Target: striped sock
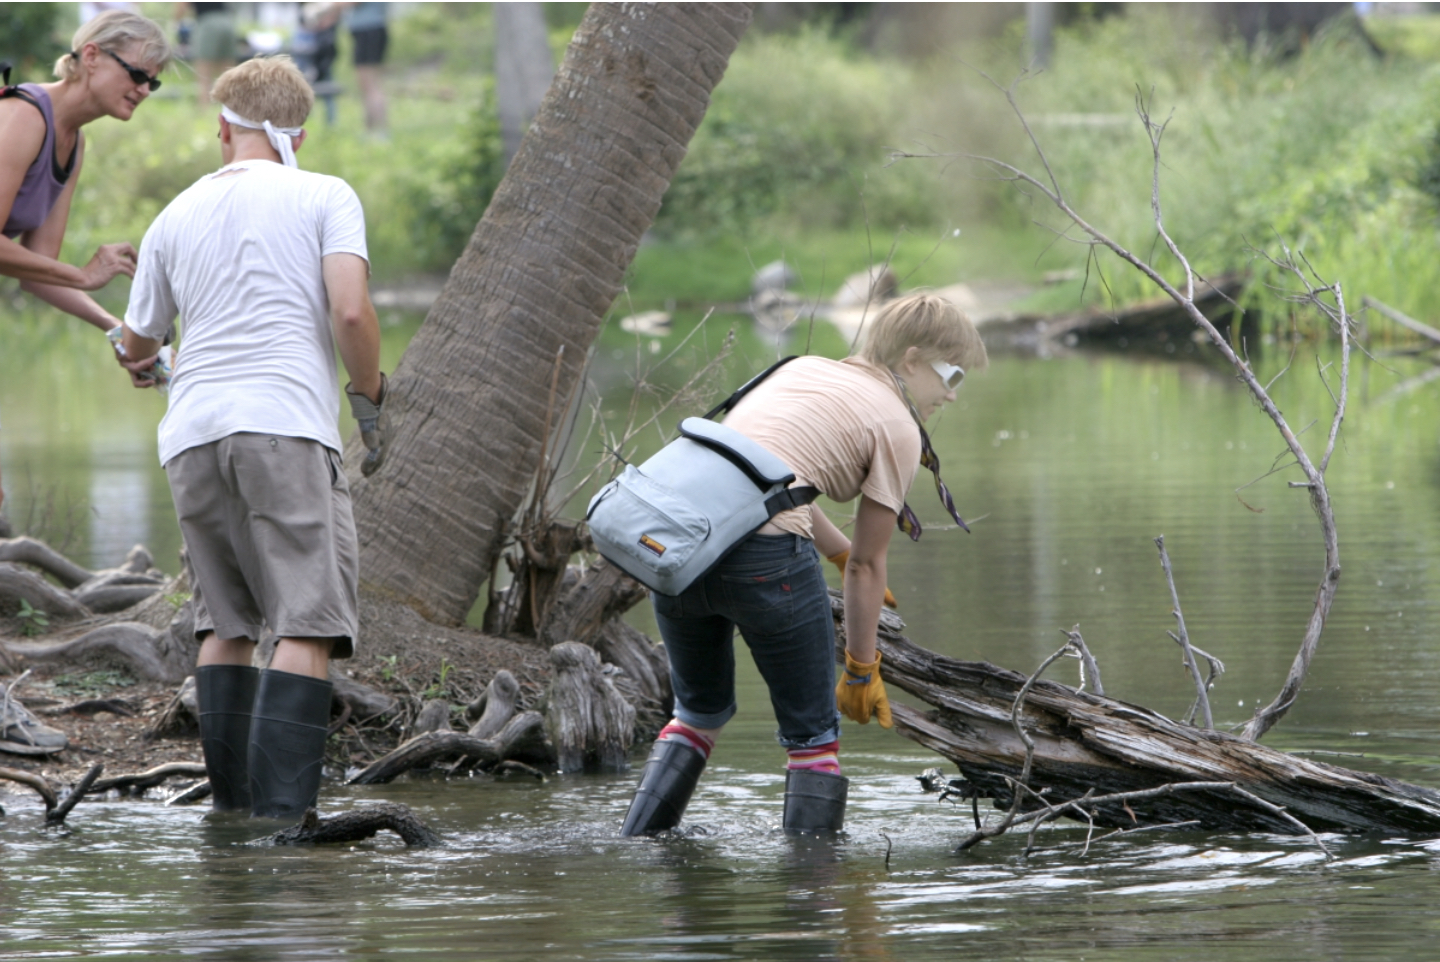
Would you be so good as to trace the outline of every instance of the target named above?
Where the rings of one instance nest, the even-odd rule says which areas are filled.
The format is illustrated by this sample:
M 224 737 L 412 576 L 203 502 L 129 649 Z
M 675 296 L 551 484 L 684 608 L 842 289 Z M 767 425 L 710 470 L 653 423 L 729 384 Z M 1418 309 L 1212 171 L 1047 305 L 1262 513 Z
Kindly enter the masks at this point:
M 787 766 L 787 770 L 804 770 L 825 772 L 838 775 L 842 773 L 838 758 L 839 740 L 803 749 L 788 749 L 789 760 Z
M 679 721 L 673 718 L 660 732 L 657 741 L 679 741 L 697 750 L 708 760 L 714 745 L 714 740 Z

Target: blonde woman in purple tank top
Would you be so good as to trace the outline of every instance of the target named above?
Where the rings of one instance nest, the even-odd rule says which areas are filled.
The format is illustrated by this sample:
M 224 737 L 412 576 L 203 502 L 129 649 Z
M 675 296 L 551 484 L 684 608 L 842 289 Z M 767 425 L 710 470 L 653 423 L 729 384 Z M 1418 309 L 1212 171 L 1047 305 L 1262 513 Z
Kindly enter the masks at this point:
M 0 96 L 0 258 L 0 275 L 18 278 L 24 291 L 106 332 L 121 323 L 86 293 L 103 287 L 118 274 L 134 277 L 137 252 L 128 242 L 103 245 L 83 268 L 58 261 L 71 204 L 84 159 L 84 139 L 80 128 L 104 116 L 126 121 L 160 83 L 156 78 L 173 56 L 163 30 L 148 19 L 123 11 L 110 11 L 90 21 L 75 34 L 71 50 L 55 64 L 56 83 L 8 86 Z

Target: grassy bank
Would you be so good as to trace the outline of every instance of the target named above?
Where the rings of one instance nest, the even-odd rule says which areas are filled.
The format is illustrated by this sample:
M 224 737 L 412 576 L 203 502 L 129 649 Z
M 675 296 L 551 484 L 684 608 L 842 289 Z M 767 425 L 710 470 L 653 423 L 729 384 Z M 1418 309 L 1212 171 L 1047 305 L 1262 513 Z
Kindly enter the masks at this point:
M 1440 318 L 1440 278 L 1431 251 L 1440 203 L 1440 146 L 1434 116 L 1440 73 L 1424 55 L 1431 20 L 1384 21 L 1383 39 L 1394 55 L 1378 58 L 1342 28 L 1329 32 L 1290 58 L 1209 38 L 1174 9 L 1132 5 L 1126 15 L 1083 21 L 1057 35 L 1052 66 L 1018 86 L 1018 98 L 1074 207 L 1130 248 L 1175 271 L 1156 244 L 1149 203 L 1150 149 L 1133 109 L 1139 91 L 1157 119 L 1169 119 L 1162 184 L 1168 227 L 1202 272 L 1267 268 L 1250 253 L 1283 239 L 1355 296 L 1369 294 L 1420 317 Z M 954 158 L 893 160 L 893 151 L 990 154 L 1039 170 L 1020 125 L 979 69 L 1006 83 L 1020 74 L 1019 35 L 955 46 L 950 57 L 905 62 L 872 55 L 819 28 L 786 33 L 751 32 L 737 52 L 633 268 L 621 309 L 739 301 L 755 267 L 783 257 L 796 269 L 807 296 L 829 295 L 848 274 L 890 257 L 906 287 L 982 279 L 1036 280 L 1046 271 L 1084 266 L 1088 249 L 1052 233 L 1062 226 L 1043 201 Z M 493 98 L 486 75 L 491 45 L 488 6 L 425 6 L 398 22 L 390 71 L 391 140 L 366 139 L 354 96 L 342 97 L 334 128 L 316 117 L 301 163 L 352 182 L 366 206 L 377 283 L 446 272 L 482 211 L 498 175 Z M 193 84 L 180 69 L 128 125 L 103 120 L 90 127 L 90 151 L 67 238 L 66 258 L 80 262 L 101 242 L 140 239 L 156 211 L 217 161 L 213 112 L 193 106 Z M 1083 299 L 1128 301 L 1154 294 L 1139 275 L 1104 257 Z M 1073 309 L 1083 297 L 1078 284 L 1048 289 L 1031 305 L 1039 309 Z M 553 43 L 562 47 L 568 24 L 556 22 Z M 339 81 L 355 89 L 342 53 Z M 123 304 L 123 284 L 105 296 Z

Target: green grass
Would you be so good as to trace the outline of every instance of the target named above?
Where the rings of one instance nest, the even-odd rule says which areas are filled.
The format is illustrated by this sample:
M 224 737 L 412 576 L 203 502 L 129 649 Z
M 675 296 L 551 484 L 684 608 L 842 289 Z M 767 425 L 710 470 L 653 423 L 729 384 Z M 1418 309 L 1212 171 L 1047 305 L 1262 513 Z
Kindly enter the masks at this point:
M 1250 269 L 1263 282 L 1275 275 L 1251 248 L 1275 251 L 1280 240 L 1306 255 L 1323 276 L 1343 281 L 1354 302 L 1368 294 L 1419 317 L 1440 318 L 1440 261 L 1430 255 L 1440 195 L 1440 148 L 1435 121 L 1440 79 L 1425 38 L 1440 35 L 1440 18 L 1414 17 L 1370 22 L 1392 57 L 1376 58 L 1342 30 L 1321 37 L 1288 60 L 1215 39 L 1174 21 L 1177 12 L 1133 4 L 1126 15 L 1081 23 L 1058 34 L 1052 67 L 1019 85 L 1017 95 L 1073 207 L 1173 278 L 1178 268 L 1156 241 L 1150 204 L 1151 153 L 1134 111 L 1138 91 L 1158 119 L 1169 119 L 1161 180 L 1167 227 L 1203 274 Z M 952 155 L 969 151 L 993 155 L 1042 172 L 1015 116 L 977 68 L 1007 83 L 1021 72 L 1015 37 L 963 45 L 950 58 L 904 63 L 858 52 L 842 40 L 813 29 L 783 36 L 753 31 L 742 41 L 633 268 L 616 311 L 743 301 L 755 268 L 782 257 L 797 270 L 805 296 L 828 296 L 850 274 L 889 258 L 906 289 L 978 280 L 1037 281 L 1045 271 L 1082 267 L 1089 249 L 1056 236 L 1065 225 L 1042 199 Z M 329 129 L 316 115 L 301 165 L 348 179 L 365 203 L 375 281 L 382 284 L 448 268 L 483 205 L 484 164 L 464 165 L 489 143 L 486 82 L 491 26 L 485 4 L 457 10 L 426 4 L 398 21 L 391 69 L 392 141 L 366 140 L 354 95 L 340 98 L 340 123 Z M 140 239 L 159 208 L 218 162 L 214 113 L 193 106 L 193 83 L 179 67 L 130 124 L 100 121 L 89 128 L 90 150 L 67 237 L 66 259 L 82 263 L 100 242 Z M 1157 292 L 1136 271 L 1102 256 L 1083 295 L 1090 302 L 1146 300 Z M 1079 285 L 1062 285 L 1037 294 L 1032 308 L 1064 311 L 1079 303 Z M 890 162 L 893 147 L 941 157 Z M 342 51 L 339 80 L 353 92 L 349 63 Z M 123 283 L 103 295 L 111 305 L 124 304 Z M 561 44 L 571 23 L 555 22 L 552 40 Z

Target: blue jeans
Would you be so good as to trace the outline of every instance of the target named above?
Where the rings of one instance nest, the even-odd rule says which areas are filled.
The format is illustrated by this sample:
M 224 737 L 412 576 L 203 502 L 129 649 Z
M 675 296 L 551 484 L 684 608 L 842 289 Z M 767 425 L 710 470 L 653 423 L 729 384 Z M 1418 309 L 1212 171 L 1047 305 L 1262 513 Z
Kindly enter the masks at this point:
M 751 535 L 708 574 L 675 598 L 651 593 L 654 609 L 670 662 L 676 717 L 690 726 L 709 729 L 721 728 L 736 712 L 733 634 L 737 626 L 767 684 L 778 725 L 777 740 L 788 749 L 809 747 L 839 740 L 839 716 L 835 699 L 835 636 L 830 604 L 817 553 L 811 541 L 794 535 Z

